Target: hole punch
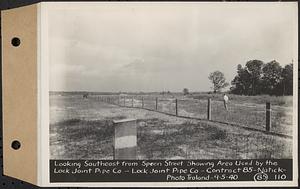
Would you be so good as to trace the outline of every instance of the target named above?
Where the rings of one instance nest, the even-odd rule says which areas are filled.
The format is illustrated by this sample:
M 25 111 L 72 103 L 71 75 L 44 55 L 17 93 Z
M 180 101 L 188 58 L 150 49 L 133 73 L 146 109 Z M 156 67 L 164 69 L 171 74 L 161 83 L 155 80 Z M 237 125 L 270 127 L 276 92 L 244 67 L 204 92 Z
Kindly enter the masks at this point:
M 16 140 L 12 142 L 11 146 L 14 150 L 18 150 L 21 146 L 21 143 L 18 141 Z
M 18 37 L 14 37 L 11 41 L 11 43 L 14 47 L 18 47 L 21 43 L 21 41 Z

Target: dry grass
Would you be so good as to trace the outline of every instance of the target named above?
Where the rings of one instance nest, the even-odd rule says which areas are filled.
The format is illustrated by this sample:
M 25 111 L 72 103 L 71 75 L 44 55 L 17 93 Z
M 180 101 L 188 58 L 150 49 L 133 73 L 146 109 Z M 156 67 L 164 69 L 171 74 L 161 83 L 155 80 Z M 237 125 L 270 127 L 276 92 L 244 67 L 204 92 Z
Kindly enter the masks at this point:
M 238 129 L 234 132 L 225 128 L 217 127 L 203 123 L 196 123 L 186 122 L 182 124 L 171 125 L 164 121 L 157 119 L 148 119 L 144 120 L 138 120 L 138 159 L 232 159 L 237 158 L 241 159 L 252 158 L 291 158 L 291 141 L 287 139 L 282 139 L 277 137 L 265 136 L 264 134 L 256 132 L 246 132 Z M 70 120 L 51 125 L 51 133 L 56 133 L 50 138 L 51 148 L 51 159 L 113 159 L 113 128 L 111 120 L 92 121 L 76 120 Z
M 112 141 L 113 129 L 112 124 L 112 120 L 126 118 L 134 118 L 138 119 L 138 159 L 212 159 L 253 158 L 292 158 L 292 152 L 291 150 L 292 144 L 290 139 L 284 139 L 277 137 L 268 136 L 260 132 L 246 131 L 240 128 L 230 127 L 223 125 L 196 121 L 164 115 L 160 113 L 137 109 L 128 108 L 124 108 L 98 101 L 94 99 L 82 99 L 81 96 L 51 96 L 50 101 L 50 141 L 51 159 L 112 159 L 113 150 Z

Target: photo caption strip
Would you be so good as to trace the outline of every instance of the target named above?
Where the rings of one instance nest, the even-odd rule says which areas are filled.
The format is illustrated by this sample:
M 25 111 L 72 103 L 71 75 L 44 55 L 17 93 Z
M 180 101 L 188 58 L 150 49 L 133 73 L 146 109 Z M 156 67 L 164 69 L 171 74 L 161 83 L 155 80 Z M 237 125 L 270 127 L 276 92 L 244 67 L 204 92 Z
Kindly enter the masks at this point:
M 50 160 L 50 183 L 59 182 L 198 182 L 239 181 L 291 181 L 293 177 L 292 172 L 292 159 L 249 159 L 245 160 Z

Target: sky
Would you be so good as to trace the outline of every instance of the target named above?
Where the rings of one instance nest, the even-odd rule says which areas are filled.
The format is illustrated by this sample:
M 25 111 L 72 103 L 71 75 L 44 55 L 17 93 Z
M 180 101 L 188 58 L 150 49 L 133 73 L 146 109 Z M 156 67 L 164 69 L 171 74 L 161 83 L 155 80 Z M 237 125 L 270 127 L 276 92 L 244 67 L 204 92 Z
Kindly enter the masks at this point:
M 297 60 L 297 3 L 291 3 L 155 3 L 121 3 L 67 3 L 53 4 L 49 3 L 47 7 L 47 15 L 45 19 L 48 26 L 49 52 L 50 91 L 57 91 L 139 92 L 182 91 L 185 87 L 192 91 L 210 91 L 212 86 L 207 76 L 212 72 L 217 70 L 224 73 L 226 81 L 230 83 L 236 74 L 237 64 L 245 65 L 248 60 L 258 59 L 267 63 L 273 60 L 277 61 L 283 66 Z

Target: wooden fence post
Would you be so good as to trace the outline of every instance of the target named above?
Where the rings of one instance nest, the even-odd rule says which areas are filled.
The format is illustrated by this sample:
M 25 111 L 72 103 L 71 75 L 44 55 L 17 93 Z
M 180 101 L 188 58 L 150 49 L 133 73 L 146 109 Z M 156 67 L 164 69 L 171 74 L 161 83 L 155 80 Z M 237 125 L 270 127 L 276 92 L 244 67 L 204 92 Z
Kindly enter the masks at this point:
M 124 103 L 124 106 L 126 106 L 126 97 L 124 95 L 124 101 L 123 99 Z
M 211 120 L 211 98 L 208 98 L 208 102 L 207 111 L 207 119 L 210 120 Z
M 156 104 L 155 109 L 158 110 L 158 97 L 156 97 Z
M 134 96 L 132 96 L 132 107 L 134 107 Z
M 114 160 L 124 159 L 129 160 L 136 160 L 137 158 L 137 126 L 136 119 L 124 119 L 122 120 L 115 120 L 113 121 L 114 129 Z
M 144 98 L 142 96 L 142 108 L 144 108 Z
M 267 102 L 266 105 L 266 131 L 268 131 L 268 133 L 271 129 L 271 106 L 270 102 Z
M 178 101 L 179 100 L 175 99 L 175 111 L 177 117 L 178 115 Z

